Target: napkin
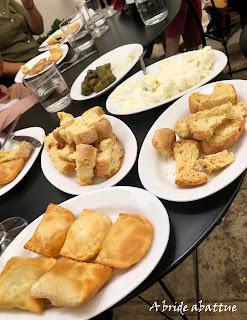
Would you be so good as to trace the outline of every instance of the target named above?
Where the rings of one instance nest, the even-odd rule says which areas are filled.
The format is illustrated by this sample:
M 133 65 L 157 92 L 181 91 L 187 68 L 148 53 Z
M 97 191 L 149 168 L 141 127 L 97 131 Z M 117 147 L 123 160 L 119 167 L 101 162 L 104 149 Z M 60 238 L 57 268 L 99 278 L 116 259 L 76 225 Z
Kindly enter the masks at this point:
M 12 122 L 14 121 L 19 114 L 23 114 L 25 112 L 33 106 L 38 102 L 37 98 L 33 95 L 24 98 L 20 100 L 14 99 L 14 103 L 12 99 L 11 102 L 6 105 L 9 105 L 2 108 L 4 109 L 0 109 L 0 132 L 5 128 Z

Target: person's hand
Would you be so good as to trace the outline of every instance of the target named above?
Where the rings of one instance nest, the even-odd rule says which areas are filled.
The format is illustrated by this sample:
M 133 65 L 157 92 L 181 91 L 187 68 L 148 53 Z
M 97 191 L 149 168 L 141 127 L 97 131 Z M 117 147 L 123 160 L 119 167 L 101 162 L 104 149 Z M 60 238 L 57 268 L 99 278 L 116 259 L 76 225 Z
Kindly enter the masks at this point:
M 21 0 L 22 3 L 25 9 L 28 10 L 32 8 L 34 4 L 33 0 Z
M 30 95 L 31 95 L 31 90 L 27 88 L 22 84 L 15 84 L 8 88 L 8 90 L 10 95 L 10 99 L 18 99 L 20 100 Z
M 0 90 L 6 95 L 4 96 L 0 99 L 0 103 L 4 103 L 8 102 L 8 101 L 10 97 L 9 91 L 8 91 L 7 87 L 6 87 L 2 85 L 0 85 Z

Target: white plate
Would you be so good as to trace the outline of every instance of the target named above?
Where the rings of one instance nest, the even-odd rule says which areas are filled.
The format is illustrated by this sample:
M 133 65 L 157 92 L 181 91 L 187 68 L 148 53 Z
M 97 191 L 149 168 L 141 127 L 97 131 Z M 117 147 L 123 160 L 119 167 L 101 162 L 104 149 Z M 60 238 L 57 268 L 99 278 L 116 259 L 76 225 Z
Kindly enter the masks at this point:
M 201 81 L 192 87 L 177 94 L 169 99 L 165 99 L 161 102 L 155 103 L 151 105 L 145 105 L 140 108 L 127 108 L 121 105 L 118 100 L 114 99 L 113 96 L 114 90 L 108 98 L 106 102 L 106 107 L 108 111 L 112 114 L 119 115 L 126 115 L 133 114 L 145 111 L 162 105 L 170 102 L 177 99 L 187 93 L 199 87 L 208 82 L 218 75 L 224 68 L 227 62 L 227 56 L 222 52 L 217 50 L 213 50 L 215 54 L 215 62 L 210 74 Z M 133 79 L 136 79 L 136 82 L 140 81 L 144 76 L 142 71 L 139 71 L 131 77 L 124 81 L 120 86 L 128 84 L 128 82 L 133 81 Z M 160 61 L 159 61 L 151 65 L 146 68 L 147 72 L 150 74 L 154 72 L 158 69 Z M 188 53 L 183 53 L 167 58 L 167 59 L 175 61 L 181 58 L 181 55 L 185 55 Z
M 1 196 L 12 189 L 16 184 L 18 184 L 27 173 L 30 169 L 38 156 L 39 153 L 42 147 L 43 146 L 36 148 L 35 148 L 31 156 L 26 162 L 23 168 L 16 178 L 11 182 L 3 186 L 0 186 L 0 196 Z M 39 127 L 29 127 L 31 128 L 27 128 L 14 132 L 15 135 L 23 136 L 24 135 L 36 138 L 37 139 L 43 144 L 45 133 L 43 129 Z M 4 150 L 7 150 L 12 149 L 16 147 L 21 143 L 13 140 L 9 140 L 4 146 Z M 0 138 L 0 141 L 3 142 L 3 138 Z
M 83 320 L 90 319 L 114 305 L 126 296 L 142 283 L 147 278 L 157 265 L 163 255 L 166 248 L 169 237 L 170 228 L 168 215 L 162 203 L 154 196 L 145 190 L 131 187 L 115 187 L 104 190 L 95 192 L 85 195 L 75 197 L 61 204 L 63 206 L 75 213 L 77 217 L 84 208 L 89 208 L 101 210 L 109 214 L 113 222 L 116 220 L 120 212 L 136 212 L 148 218 L 151 222 L 154 228 L 154 237 L 150 249 L 144 258 L 131 268 L 124 270 L 113 270 L 112 278 L 106 284 L 91 300 L 80 307 L 74 308 L 49 308 L 42 314 L 36 314 L 19 310 L 1 310 L 1 319 L 10 320 L 34 320 L 38 319 L 47 320 Z M 2 269 L 6 262 L 13 256 L 35 256 L 37 255 L 24 249 L 23 247 L 35 230 L 42 217 L 40 217 L 24 229 L 10 245 L 3 254 L 0 260 L 0 269 Z
M 83 194 L 101 189 L 110 187 L 116 184 L 124 178 L 131 169 L 135 162 L 137 154 L 137 143 L 134 135 L 129 127 L 122 121 L 114 117 L 106 115 L 106 117 L 111 123 L 113 131 L 116 135 L 119 140 L 123 145 L 125 150 L 125 153 L 122 165 L 119 171 L 115 175 L 108 179 L 101 182 L 86 186 L 80 186 L 76 180 L 76 176 L 72 177 L 65 176 L 57 170 L 52 162 L 49 157 L 47 150 L 43 149 L 41 157 L 41 167 L 44 174 L 48 181 L 60 190 L 73 195 Z
M 63 33 L 61 29 L 59 29 L 56 31 L 47 38 L 40 46 L 38 50 L 41 52 L 46 51 L 47 51 L 47 46 L 49 46 L 48 43 L 49 40 L 58 34 Z M 65 39 L 60 42 L 59 44 L 63 44 L 68 42 L 68 41 L 65 36 Z M 42 48 L 43 47 L 45 48 Z
M 27 62 L 26 65 L 27 67 L 31 68 L 37 63 L 42 59 L 47 58 L 49 57 L 51 53 L 49 51 L 45 51 Z M 64 59 L 68 52 L 68 46 L 64 44 L 61 46 L 63 52 L 63 56 L 58 60 L 56 64 L 58 64 Z M 25 75 L 23 74 L 21 70 L 19 70 L 15 77 L 15 82 L 17 83 L 21 83 Z M 49 68 L 48 66 L 47 69 Z
M 87 100 L 101 95 L 110 89 L 115 85 L 131 70 L 138 60 L 140 55 L 143 53 L 143 49 L 142 45 L 138 44 L 129 44 L 117 48 L 107 53 L 100 57 L 92 63 L 86 68 L 85 68 L 75 81 L 72 86 L 70 94 L 72 99 L 77 100 Z M 88 70 L 90 69 L 94 69 L 98 66 L 102 65 L 107 63 L 112 63 L 113 67 L 113 73 L 116 77 L 116 79 L 113 83 L 103 90 L 98 93 L 93 93 L 89 96 L 85 96 L 81 94 L 81 83 L 83 82 Z M 132 61 L 131 61 L 125 66 L 124 61 L 129 54 L 133 55 Z M 123 69 L 119 71 L 114 66 L 123 66 Z
M 178 100 L 167 109 L 157 120 L 151 128 L 146 137 L 141 148 L 138 164 L 138 169 L 141 182 L 146 189 L 160 198 L 172 201 L 181 202 L 194 201 L 211 195 L 222 189 L 235 180 L 247 167 L 246 153 L 247 147 L 247 141 L 245 133 L 240 139 L 230 150 L 234 152 L 235 156 L 235 161 L 230 165 L 214 176 L 209 177 L 209 181 L 204 185 L 196 187 L 186 188 L 178 187 L 175 183 L 175 161 L 171 160 L 165 163 L 159 156 L 157 151 L 153 147 L 151 141 L 155 131 L 160 128 L 174 128 L 176 121 L 181 118 L 190 114 L 188 103 L 189 93 Z M 229 81 L 221 81 L 225 83 L 231 83 L 236 89 L 238 97 L 238 101 L 244 101 L 247 106 L 247 81 L 243 80 L 231 80 Z M 200 88 L 194 91 L 208 94 L 212 93 L 215 82 L 211 83 Z M 245 124 L 245 128 L 247 129 L 247 124 Z

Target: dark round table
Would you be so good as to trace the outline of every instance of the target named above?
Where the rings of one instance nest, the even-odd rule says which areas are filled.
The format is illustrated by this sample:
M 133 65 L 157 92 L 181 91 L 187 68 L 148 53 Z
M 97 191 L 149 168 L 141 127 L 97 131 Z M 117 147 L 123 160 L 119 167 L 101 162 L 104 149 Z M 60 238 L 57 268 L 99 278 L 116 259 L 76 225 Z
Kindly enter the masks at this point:
M 145 290 L 172 270 L 187 257 L 212 230 L 226 213 L 238 191 L 244 178 L 244 173 L 232 183 L 222 190 L 209 197 L 196 201 L 183 203 L 177 202 L 162 201 L 169 215 L 171 230 L 167 248 L 159 263 L 149 277 L 122 301 L 126 301 Z M 24 179 L 10 191 L 0 198 L 0 220 L 13 216 L 21 216 L 31 222 L 43 213 L 50 202 L 58 204 L 72 197 L 72 196 L 57 189 L 47 181 L 41 170 L 40 155 Z M 101 38 L 96 41 L 96 45 L 99 49 L 98 53 L 86 59 L 63 74 L 67 82 L 71 85 L 79 73 L 92 61 L 98 56 L 102 55 L 105 51 L 126 43 L 137 42 L 147 46 L 166 26 L 167 22 L 145 29 L 142 25 L 132 21 L 128 13 L 121 15 L 117 14 L 110 20 L 111 30 Z M 139 150 L 148 131 L 156 120 L 169 105 L 165 105 L 145 112 L 128 116 L 118 117 L 130 127 L 136 136 Z M 43 127 L 47 134 L 52 131 L 58 124 L 57 114 L 48 114 L 41 105 L 37 105 L 23 114 L 18 124 L 17 129 L 35 126 Z M 77 116 L 90 107 L 97 105 L 105 107 L 105 102 L 109 92 L 96 99 L 84 101 L 74 101 L 65 111 Z M 130 172 L 118 185 L 133 186 L 143 188 L 139 179 L 136 161 Z M 171 11 L 172 4 L 177 4 L 177 11 L 173 11 L 173 17 L 178 10 L 181 2 L 177 0 L 166 1 Z M 128 33 L 130 23 L 135 24 L 136 35 Z M 140 69 L 137 64 L 126 77 Z M 111 36 L 116 31 L 114 41 Z M 119 28 L 118 32 L 116 24 Z

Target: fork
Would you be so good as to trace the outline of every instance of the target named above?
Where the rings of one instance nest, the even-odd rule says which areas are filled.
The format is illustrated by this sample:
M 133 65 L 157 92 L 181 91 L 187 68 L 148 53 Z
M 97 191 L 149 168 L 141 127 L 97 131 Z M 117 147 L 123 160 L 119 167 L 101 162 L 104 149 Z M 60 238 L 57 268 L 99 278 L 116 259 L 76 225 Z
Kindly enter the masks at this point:
M 12 124 L 4 140 L 3 144 L 0 143 L 0 150 L 3 149 L 4 146 L 9 139 L 13 132 L 20 118 L 21 114 L 20 113 Z

